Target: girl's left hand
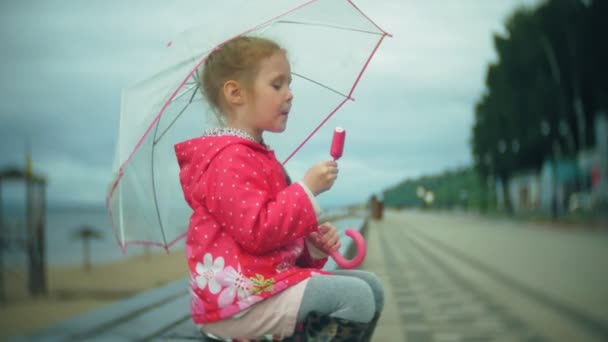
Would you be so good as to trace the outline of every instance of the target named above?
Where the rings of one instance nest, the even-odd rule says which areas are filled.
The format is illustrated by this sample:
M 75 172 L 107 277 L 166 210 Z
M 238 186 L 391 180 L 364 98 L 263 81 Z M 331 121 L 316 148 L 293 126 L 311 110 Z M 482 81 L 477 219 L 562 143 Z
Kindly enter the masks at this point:
M 330 223 L 326 222 L 319 226 L 319 232 L 314 232 L 310 234 L 311 241 L 317 248 L 321 249 L 328 254 L 335 251 L 338 251 L 341 245 L 337 229 Z

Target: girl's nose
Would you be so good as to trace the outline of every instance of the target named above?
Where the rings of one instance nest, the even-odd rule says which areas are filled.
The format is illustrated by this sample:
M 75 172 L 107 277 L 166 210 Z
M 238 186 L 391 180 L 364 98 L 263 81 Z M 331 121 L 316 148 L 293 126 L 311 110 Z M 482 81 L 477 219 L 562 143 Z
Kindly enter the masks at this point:
M 287 101 L 290 102 L 292 101 L 293 97 L 293 93 L 291 89 L 289 89 L 287 95 Z

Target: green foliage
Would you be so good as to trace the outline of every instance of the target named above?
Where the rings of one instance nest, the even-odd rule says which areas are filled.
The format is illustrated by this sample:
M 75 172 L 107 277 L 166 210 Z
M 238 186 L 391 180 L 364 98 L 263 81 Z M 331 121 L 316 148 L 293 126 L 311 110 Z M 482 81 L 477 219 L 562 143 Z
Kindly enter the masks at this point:
M 486 77 L 486 90 L 476 105 L 471 144 L 475 162 L 475 168 L 483 179 L 494 176 L 501 178 L 506 185 L 514 172 L 522 170 L 538 170 L 546 158 L 558 159 L 565 156 L 573 157 L 578 152 L 593 145 L 593 124 L 595 115 L 608 109 L 606 98 L 608 93 L 607 76 L 608 45 L 602 32 L 608 32 L 608 2 L 596 0 L 589 2 L 577 0 L 550 0 L 535 8 L 522 7 L 516 10 L 505 22 L 506 35 L 494 35 L 494 45 L 499 59 L 488 67 Z M 509 200 L 505 197 L 507 208 L 511 207 Z
M 482 194 L 482 189 L 480 185 L 480 179 L 474 170 L 470 168 L 466 168 L 458 170 L 447 171 L 440 175 L 426 176 L 416 179 L 410 180 L 406 180 L 399 184 L 384 191 L 383 196 L 385 206 L 400 207 L 423 206 L 423 201 L 418 197 L 417 192 L 418 188 L 421 187 L 428 191 L 432 191 L 434 195 L 434 199 L 432 207 L 443 208 L 451 208 L 455 206 L 466 207 L 472 206 L 477 207 L 481 206 Z
M 390 206 L 420 206 L 422 202 L 415 192 L 420 185 L 435 193 L 434 207 L 450 207 L 463 202 L 460 196 L 464 188 L 468 193 L 468 204 L 486 209 L 491 198 L 495 198 L 492 187 L 486 186 L 499 177 L 507 188 L 510 177 L 518 171 L 539 170 L 546 159 L 573 159 L 578 152 L 594 145 L 593 125 L 596 114 L 608 111 L 608 45 L 605 35 L 608 30 L 608 1 L 548 0 L 536 8 L 520 7 L 505 22 L 505 35 L 496 34 L 493 38 L 498 60 L 488 66 L 485 80 L 486 88 L 475 106 L 471 145 L 474 161 L 473 169 L 465 169 L 403 182 L 384 191 L 384 203 Z M 507 212 L 511 209 L 510 197 L 504 197 Z

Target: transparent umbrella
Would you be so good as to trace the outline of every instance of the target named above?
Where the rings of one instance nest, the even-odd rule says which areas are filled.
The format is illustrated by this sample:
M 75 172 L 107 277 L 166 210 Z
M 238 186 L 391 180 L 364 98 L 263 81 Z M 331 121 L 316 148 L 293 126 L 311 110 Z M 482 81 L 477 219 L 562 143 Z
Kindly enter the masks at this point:
M 306 144 L 322 136 L 329 140 L 332 128 L 325 127 L 328 120 L 347 102 L 353 100 L 353 93 L 372 57 L 388 33 L 381 29 L 350 1 L 328 0 L 313 0 L 302 4 L 240 33 L 222 32 L 221 28 L 203 25 L 192 28 L 168 43 L 165 68 L 123 89 L 119 132 L 114 169 L 114 178 L 108 191 L 106 202 L 119 245 L 124 249 L 130 244 L 151 244 L 168 248 L 185 236 L 191 210 L 184 201 L 178 175 L 179 171 L 173 148 L 176 143 L 198 136 L 205 130 L 219 125 L 212 110 L 201 95 L 198 78 L 208 54 L 217 46 L 240 35 L 261 36 L 273 39 L 287 50 L 293 76 L 292 88 L 295 96 L 288 127 L 281 135 L 268 137 L 267 141 L 286 162 L 297 152 L 313 144 Z

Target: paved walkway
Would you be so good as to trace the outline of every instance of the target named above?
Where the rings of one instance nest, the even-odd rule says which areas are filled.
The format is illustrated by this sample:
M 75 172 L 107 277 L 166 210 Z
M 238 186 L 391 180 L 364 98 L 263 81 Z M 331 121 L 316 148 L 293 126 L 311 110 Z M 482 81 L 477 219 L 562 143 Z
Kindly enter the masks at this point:
M 399 305 L 396 301 L 395 296 L 395 291 L 390 280 L 389 271 L 386 266 L 385 256 L 382 251 L 383 247 L 383 243 L 380 239 L 379 229 L 385 229 L 386 224 L 383 222 L 369 220 L 366 236 L 367 248 L 367 256 L 361 268 L 375 273 L 382 279 L 385 286 L 385 306 L 384 311 L 378 323 L 373 340 L 376 341 L 404 341 L 405 337 L 405 333 L 399 310 Z
M 608 235 L 604 232 L 567 232 L 507 221 L 495 221 L 467 215 L 388 211 L 383 221 L 371 221 L 367 235 L 369 249 L 364 268 L 377 273 L 386 284 L 387 305 L 373 341 L 595 341 L 608 340 L 608 297 L 606 267 L 608 260 Z

